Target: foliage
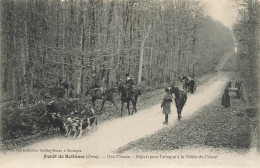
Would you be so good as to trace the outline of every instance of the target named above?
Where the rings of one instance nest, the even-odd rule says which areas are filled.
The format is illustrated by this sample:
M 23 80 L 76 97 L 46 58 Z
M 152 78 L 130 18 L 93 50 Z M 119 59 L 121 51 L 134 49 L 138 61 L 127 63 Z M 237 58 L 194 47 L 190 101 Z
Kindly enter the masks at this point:
M 236 0 L 239 5 L 239 18 L 235 25 L 234 24 L 233 29 L 236 41 L 237 47 L 237 53 L 238 51 L 240 69 L 243 73 L 243 75 L 248 77 L 251 78 L 257 75 L 258 69 L 258 64 L 257 57 L 259 53 L 259 20 L 260 10 L 259 12 L 260 6 L 259 1 L 255 0 Z
M 233 30 L 235 35 L 237 47 L 238 66 L 241 73 L 240 75 L 244 80 L 244 85 L 246 96 L 246 101 L 248 106 L 258 104 L 259 100 L 259 77 L 258 79 L 259 66 L 258 62 L 259 58 L 259 20 L 260 10 L 259 12 L 260 6 L 259 1 L 253 0 L 240 0 L 236 2 L 239 4 L 239 18 L 237 22 L 233 27 Z M 259 125 L 259 120 L 258 123 Z
M 27 103 L 31 94 L 35 95 L 66 81 L 69 85 L 69 92 L 84 98 L 86 90 L 95 86 L 111 86 L 116 84 L 118 80 L 128 73 L 136 79 L 141 76 L 141 85 L 158 85 L 176 80 L 178 75 L 183 74 L 196 76 L 213 70 L 214 65 L 223 54 L 232 50 L 233 40 L 229 29 L 205 16 L 204 9 L 202 5 L 191 0 L 161 1 L 143 1 L 129 0 L 125 1 L 85 0 L 74 1 L 62 0 L 29 0 L 25 1 L 3 0 L 1 14 L 2 26 L 2 62 L 3 78 L 2 87 L 6 97 L 13 98 L 25 97 Z M 141 54 L 143 57 L 141 74 L 138 74 Z M 67 92 L 66 97 L 70 96 Z
M 41 102 L 35 105 L 34 105 L 29 108 L 23 108 L 25 109 L 18 108 L 15 106 L 6 105 L 6 106 L 2 108 L 2 121 L 1 128 L 3 135 L 4 140 L 10 139 L 14 139 L 31 135 L 38 133 L 45 133 L 48 125 L 46 123 L 47 119 L 45 114 L 46 112 L 46 105 L 48 105 L 44 102 Z M 61 116 L 65 116 L 76 110 L 83 110 L 84 108 L 84 104 L 83 104 L 77 100 L 69 100 L 63 99 L 65 100 L 60 100 L 53 103 L 54 109 L 55 110 L 50 112 L 56 112 L 60 114 Z

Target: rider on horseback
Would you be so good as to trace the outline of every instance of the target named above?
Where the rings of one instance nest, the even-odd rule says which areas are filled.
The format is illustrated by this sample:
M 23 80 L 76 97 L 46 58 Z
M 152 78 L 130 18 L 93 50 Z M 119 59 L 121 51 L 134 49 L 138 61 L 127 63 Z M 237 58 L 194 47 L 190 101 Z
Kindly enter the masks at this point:
M 134 83 L 133 84 L 133 80 L 129 75 L 129 74 L 124 75 L 126 76 L 126 83 L 125 81 L 126 85 L 132 86 Z
M 133 93 L 134 89 L 133 85 L 134 85 L 133 79 L 128 75 L 130 74 L 127 74 L 125 75 L 126 79 L 125 83 L 128 87 L 129 85 L 129 87 L 131 91 L 131 93 Z M 134 95 L 132 95 L 132 96 L 133 96 Z

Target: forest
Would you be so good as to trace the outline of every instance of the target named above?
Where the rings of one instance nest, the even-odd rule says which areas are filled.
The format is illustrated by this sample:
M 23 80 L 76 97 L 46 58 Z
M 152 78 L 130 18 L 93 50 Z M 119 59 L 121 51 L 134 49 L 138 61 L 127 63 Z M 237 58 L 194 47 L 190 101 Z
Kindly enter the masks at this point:
M 8 100 L 18 100 L 25 99 L 27 107 L 33 100 L 42 100 L 44 95 L 50 88 L 55 87 L 62 83 L 68 83 L 68 91 L 65 97 L 76 97 L 84 99 L 86 90 L 96 87 L 109 87 L 113 86 L 128 73 L 135 79 L 135 83 L 140 86 L 155 86 L 176 81 L 179 75 L 183 74 L 197 77 L 215 70 L 214 67 L 222 55 L 233 50 L 235 41 L 230 30 L 220 23 L 205 15 L 204 7 L 199 1 L 187 0 L 164 0 L 160 1 L 152 0 L 139 1 L 135 0 L 9 0 L 2 0 L 1 11 L 2 30 L 1 77 L 2 98 Z M 246 24 L 241 22 L 237 26 L 236 37 L 244 33 L 238 31 L 241 24 Z M 250 43 L 247 47 L 253 47 Z
M 241 76 L 247 81 L 249 102 L 250 104 L 254 104 L 258 103 L 259 94 L 259 44 L 259 35 L 260 29 L 259 25 L 260 21 L 259 22 L 260 16 L 260 6 L 259 1 L 255 0 L 236 0 L 239 8 L 239 17 L 237 21 L 233 26 L 233 31 L 235 36 L 237 48 L 238 62 L 239 71 L 241 72 Z
M 248 100 L 247 103 L 251 110 L 255 112 L 255 116 L 256 129 L 254 133 L 256 141 L 255 145 L 259 153 L 260 151 L 260 133 L 259 120 L 260 122 L 259 113 L 259 51 L 260 45 L 259 41 L 260 37 L 259 38 L 260 26 L 260 1 L 254 0 L 237 0 L 236 2 L 238 5 L 239 13 L 237 22 L 233 26 L 233 31 L 235 36 L 237 48 L 238 64 L 239 70 L 241 74 L 240 76 L 244 79 L 245 83 Z

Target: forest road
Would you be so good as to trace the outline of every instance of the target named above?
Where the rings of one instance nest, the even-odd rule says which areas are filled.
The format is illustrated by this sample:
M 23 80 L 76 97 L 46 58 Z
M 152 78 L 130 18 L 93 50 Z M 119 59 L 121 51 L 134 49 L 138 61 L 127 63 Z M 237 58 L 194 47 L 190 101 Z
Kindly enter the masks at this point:
M 147 109 L 140 111 L 133 115 L 105 122 L 98 125 L 97 129 L 90 134 L 74 140 L 63 137 L 58 137 L 36 143 L 22 148 L 23 152 L 7 152 L 6 154 L 2 154 L 0 161 L 5 164 L 8 164 L 8 167 L 15 167 L 19 166 L 20 161 L 24 164 L 32 164 L 36 166 L 42 162 L 47 164 L 47 160 L 51 163 L 57 161 L 57 159 L 44 159 L 44 155 L 56 157 L 60 155 L 85 155 L 86 158 L 89 155 L 98 155 L 98 159 L 106 158 L 108 154 L 117 154 L 113 152 L 130 142 L 152 134 L 164 127 L 172 126 L 180 121 L 177 120 L 177 115 L 175 103 L 172 103 L 172 113 L 169 117 L 169 125 L 167 126 L 163 125 L 164 117 L 160 104 L 154 105 Z M 182 120 L 185 120 L 197 112 L 202 107 L 209 104 L 224 92 L 223 90 L 228 79 L 224 72 L 219 71 L 216 75 L 204 83 L 198 86 L 196 92 L 193 94 L 188 93 L 188 98 L 182 112 Z M 60 160 L 59 164 L 63 164 L 67 167 L 66 159 Z M 13 159 L 17 162 L 4 162 L 10 159 Z M 220 60 L 221 64 L 218 69 L 225 64 Z M 78 159 L 73 158 L 69 161 L 73 160 L 73 162 Z M 38 151 L 28 151 L 33 149 Z M 54 148 L 57 151 L 53 151 Z M 69 150 L 75 150 L 70 152 Z M 74 151 L 78 149 L 78 152 Z

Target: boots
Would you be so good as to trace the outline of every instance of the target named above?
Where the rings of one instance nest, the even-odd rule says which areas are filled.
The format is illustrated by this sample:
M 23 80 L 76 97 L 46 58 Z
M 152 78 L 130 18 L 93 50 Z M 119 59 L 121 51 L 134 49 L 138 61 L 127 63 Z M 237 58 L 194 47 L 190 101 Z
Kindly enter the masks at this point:
M 163 122 L 163 124 L 168 125 L 168 114 L 165 114 L 165 122 Z

